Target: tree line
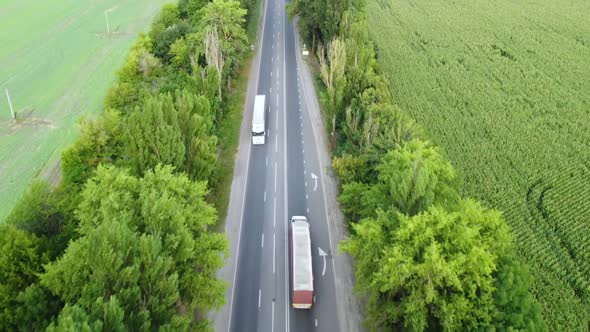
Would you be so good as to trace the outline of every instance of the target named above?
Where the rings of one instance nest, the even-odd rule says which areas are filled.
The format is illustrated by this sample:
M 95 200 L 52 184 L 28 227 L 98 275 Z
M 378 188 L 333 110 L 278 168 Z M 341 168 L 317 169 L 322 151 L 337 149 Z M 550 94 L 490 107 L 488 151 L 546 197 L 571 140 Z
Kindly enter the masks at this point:
M 288 7 L 290 18 L 297 17 L 301 36 L 309 42 L 319 61 L 318 78 L 322 84 L 320 95 L 323 112 L 334 150 L 333 165 L 341 184 L 339 198 L 351 235 L 340 244 L 341 249 L 352 256 L 355 262 L 356 292 L 365 299 L 366 325 L 370 330 L 453 331 L 459 330 L 538 331 L 547 330 L 538 305 L 529 293 L 530 275 L 524 264 L 516 260 L 510 230 L 499 211 L 485 207 L 473 199 L 462 197 L 460 177 L 439 147 L 430 142 L 426 133 L 394 103 L 376 60 L 377 54 L 368 32 L 364 0 L 293 0 Z
M 181 0 L 177 3 L 165 4 L 152 23 L 149 32 L 140 34 L 128 54 L 104 100 L 104 111 L 94 119 L 81 119 L 80 135 L 76 142 L 61 153 L 61 182 L 54 188 L 44 181 L 35 181 L 15 206 L 4 224 L 0 225 L 0 330 L 94 331 L 157 330 L 200 330 L 211 329 L 205 313 L 223 305 L 225 284 L 215 276 L 228 249 L 225 236 L 211 229 L 217 221 L 217 211 L 208 197 L 210 190 L 218 185 L 217 160 L 219 127 L 229 106 L 232 84 L 248 48 L 245 27 L 247 13 L 256 3 L 252 0 Z

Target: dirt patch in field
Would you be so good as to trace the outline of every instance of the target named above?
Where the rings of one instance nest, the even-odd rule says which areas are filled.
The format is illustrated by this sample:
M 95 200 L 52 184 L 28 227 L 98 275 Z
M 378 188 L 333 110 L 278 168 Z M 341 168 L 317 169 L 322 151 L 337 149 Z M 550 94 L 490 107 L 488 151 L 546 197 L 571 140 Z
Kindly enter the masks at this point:
M 34 116 L 35 109 L 31 107 L 17 112 L 16 121 L 12 120 L 7 121 L 3 121 L 0 125 L 1 128 L 5 128 L 7 130 L 3 132 L 2 136 L 10 135 L 19 130 L 24 128 L 35 127 L 33 128 L 47 127 L 51 129 L 55 129 L 56 127 L 53 122 L 45 119 L 39 118 Z

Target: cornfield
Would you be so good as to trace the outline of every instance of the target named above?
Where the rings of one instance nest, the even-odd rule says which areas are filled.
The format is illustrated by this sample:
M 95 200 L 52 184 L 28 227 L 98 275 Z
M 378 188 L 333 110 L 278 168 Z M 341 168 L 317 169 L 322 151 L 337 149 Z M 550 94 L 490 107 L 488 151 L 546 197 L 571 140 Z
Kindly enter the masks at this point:
M 501 210 L 512 229 L 518 254 L 529 267 L 533 277 L 532 292 L 539 303 L 551 331 L 588 331 L 590 319 L 590 2 L 583 0 L 552 1 L 548 0 L 525 1 L 441 0 L 418 1 L 404 0 L 370 0 L 368 4 L 369 30 L 377 48 L 380 65 L 389 80 L 394 101 L 420 123 L 444 149 L 464 180 L 464 195 L 480 199 L 488 206 Z

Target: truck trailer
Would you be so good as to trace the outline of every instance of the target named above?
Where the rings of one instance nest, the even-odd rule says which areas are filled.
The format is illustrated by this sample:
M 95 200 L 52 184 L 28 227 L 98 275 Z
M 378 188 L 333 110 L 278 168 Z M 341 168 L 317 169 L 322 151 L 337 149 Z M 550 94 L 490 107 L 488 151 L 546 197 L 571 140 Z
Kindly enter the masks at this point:
M 294 309 L 311 309 L 313 301 L 313 283 L 312 258 L 310 232 L 309 224 L 305 216 L 293 216 L 290 221 L 290 235 L 291 269 L 292 305 Z

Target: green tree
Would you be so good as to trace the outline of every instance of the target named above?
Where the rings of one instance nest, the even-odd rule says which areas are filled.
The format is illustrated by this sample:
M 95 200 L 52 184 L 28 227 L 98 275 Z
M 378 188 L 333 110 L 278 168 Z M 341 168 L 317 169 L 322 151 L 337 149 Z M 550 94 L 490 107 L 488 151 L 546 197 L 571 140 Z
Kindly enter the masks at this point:
M 345 79 L 344 75 L 346 62 L 346 52 L 345 43 L 337 38 L 329 42 L 326 55 L 324 55 L 324 50 L 322 46 L 318 51 L 318 57 L 320 64 L 320 73 L 323 81 L 326 87 L 326 92 L 321 93 L 320 96 L 323 102 L 324 109 L 326 116 L 331 122 L 331 135 L 333 144 L 335 144 L 336 134 L 337 117 L 342 113 L 342 102 L 344 95 Z
M 338 176 L 342 184 L 350 183 L 355 181 L 358 182 L 369 182 L 370 169 L 367 158 L 365 155 L 355 156 L 348 154 L 341 155 L 343 156 L 333 158 L 332 165 Z
M 209 3 L 209 0 L 179 0 L 178 5 L 179 10 L 181 18 L 186 19 L 190 21 L 192 25 L 197 26 L 199 23 L 202 17 L 201 9 Z
M 175 92 L 174 98 L 169 94 L 162 94 L 149 98 L 145 103 L 143 109 L 136 109 L 127 120 L 125 128 L 125 149 L 128 161 L 139 175 L 161 163 L 172 165 L 179 171 L 184 171 L 193 179 L 206 180 L 211 174 L 215 165 L 217 138 L 212 134 L 213 118 L 209 103 L 205 97 L 195 95 L 184 90 Z
M 159 164 L 168 164 L 173 166 L 177 169 L 181 169 L 184 162 L 185 149 L 181 139 L 178 122 L 177 113 L 174 108 L 172 97 L 169 95 L 158 95 L 147 99 L 143 104 L 142 108 L 137 107 L 129 116 L 126 120 L 124 127 L 124 136 L 123 140 L 125 155 L 127 160 L 134 169 L 136 174 L 140 175 Z
M 156 167 L 154 171 L 147 171 L 143 179 L 129 175 L 128 171 L 112 167 L 99 166 L 94 177 L 86 185 L 78 212 L 80 238 L 71 243 L 63 256 L 46 267 L 46 273 L 41 276 L 42 283 L 65 302 L 76 304 L 86 312 L 92 321 L 100 320 L 106 326 L 117 326 L 120 317 L 124 317 L 125 327 L 132 330 L 150 329 L 162 326 L 182 326 L 188 319 L 175 309 L 179 306 L 186 308 L 184 315 L 191 318 L 193 310 L 203 313 L 210 309 L 219 307 L 223 303 L 224 284 L 216 279 L 216 271 L 222 264 L 221 254 L 227 250 L 223 235 L 210 232 L 207 228 L 216 222 L 216 211 L 205 202 L 206 184 L 192 182 L 184 175 L 174 175 L 170 166 Z
M 135 44 L 131 48 L 123 65 L 117 73 L 119 82 L 123 82 L 132 83 L 143 80 L 147 80 L 157 74 L 161 64 L 159 60 L 152 55 L 151 51 L 153 48 L 153 40 L 147 34 L 140 33 L 136 40 Z
M 288 7 L 289 16 L 292 20 L 296 15 L 299 19 L 299 25 L 302 30 L 303 35 L 306 39 L 311 41 L 313 49 L 318 44 L 325 44 L 338 36 L 344 13 L 354 6 L 359 7 L 356 3 L 361 1 L 343 0 L 293 0 Z
M 122 145 L 121 120 L 121 116 L 119 112 L 114 110 L 107 110 L 95 119 L 82 118 L 79 122 L 80 128 L 80 136 L 73 146 L 67 149 L 62 153 L 61 164 L 63 183 L 67 186 L 81 187 L 92 175 L 98 165 L 104 163 L 113 163 L 116 159 L 120 157 Z
M 107 91 L 104 102 L 105 106 L 105 109 L 114 109 L 124 111 L 132 110 L 136 105 L 138 105 L 145 95 L 146 91 L 141 84 L 137 83 L 123 82 L 114 82 Z
M 425 142 L 414 140 L 384 155 L 375 168 L 377 172 L 376 183 L 369 181 L 373 177 L 370 172 L 360 167 L 361 173 L 356 173 L 355 169 L 357 161 L 344 159 L 338 161 L 335 167 L 338 172 L 343 174 L 347 181 L 355 179 L 351 182 L 342 185 L 342 191 L 339 197 L 343 209 L 349 221 L 356 222 L 365 218 L 374 218 L 378 209 L 388 210 L 392 208 L 404 214 L 414 215 L 426 210 L 433 205 L 439 205 L 449 209 L 455 209 L 460 199 L 458 191 L 458 179 L 452 166 L 440 153 L 438 148 L 430 146 Z M 364 177 L 369 183 L 363 183 L 362 173 L 369 175 Z
M 5 331 L 16 330 L 19 322 L 16 319 L 16 310 L 18 306 L 17 298 L 18 294 L 32 284 L 37 281 L 37 275 L 42 269 L 42 265 L 46 260 L 39 255 L 38 248 L 38 240 L 35 236 L 30 234 L 11 225 L 4 224 L 0 226 L 0 330 Z
M 388 103 L 383 103 L 379 104 L 374 104 L 370 105 L 366 112 L 363 131 L 364 137 L 362 145 L 365 151 L 370 154 L 380 155 L 392 150 L 420 137 L 420 131 L 412 119 L 393 105 Z
M 15 321 L 17 322 L 18 330 L 23 331 L 41 331 L 46 329 L 50 323 L 53 317 L 57 316 L 62 309 L 64 304 L 57 297 L 52 294 L 45 288 L 36 282 L 19 293 L 16 299 L 16 306 L 14 312 Z
M 231 89 L 231 85 L 230 76 L 220 72 L 222 68 L 228 72 L 238 64 L 240 53 L 245 50 L 248 40 L 244 26 L 247 10 L 242 8 L 239 1 L 231 0 L 214 0 L 206 5 L 202 10 L 202 17 L 199 28 L 204 41 L 209 32 L 214 32 L 219 40 L 220 52 L 218 52 L 223 58 L 221 69 L 218 65 L 218 72 L 221 77 L 227 77 L 228 89 Z M 210 40 L 212 35 L 208 34 Z M 211 62 L 207 65 L 214 65 Z M 212 59 L 217 57 L 210 57 Z
M 15 226 L 20 229 L 36 235 L 39 239 L 38 243 L 40 252 L 48 253 L 50 258 L 55 257 L 63 252 L 67 246 L 68 242 L 72 237 L 74 231 L 73 226 L 68 218 L 60 211 L 59 198 L 52 190 L 47 182 L 39 180 L 35 180 L 14 207 L 6 220 L 7 223 Z
M 345 183 L 338 198 L 341 204 L 342 210 L 348 223 L 354 223 L 375 214 L 377 212 L 371 209 L 372 204 L 366 200 L 371 197 L 367 193 L 370 189 L 370 185 L 364 183 L 354 182 Z
M 47 328 L 47 332 L 97 332 L 104 331 L 103 325 L 101 321 L 89 317 L 85 310 L 76 305 L 66 305 L 65 307 L 58 317 L 56 322 L 52 322 L 50 326 Z
M 130 50 L 123 65 L 117 72 L 118 81 L 110 87 L 104 100 L 105 109 L 115 109 L 120 111 L 126 113 L 134 109 L 143 99 L 147 95 L 153 90 L 157 79 L 162 72 L 162 65 L 160 60 L 151 53 L 153 48 L 153 40 L 146 34 L 140 33 Z
M 183 70 L 189 73 L 191 69 L 190 56 L 190 48 L 186 38 L 184 36 L 175 40 L 170 46 L 169 53 L 171 57 L 171 61 L 172 65 L 179 69 Z
M 171 45 L 179 39 L 184 37 L 190 31 L 191 27 L 188 23 L 182 21 L 177 23 L 172 26 L 167 28 L 156 35 L 154 39 L 154 47 L 153 51 L 154 55 L 161 59 L 165 63 L 170 63 L 172 58 Z
M 426 210 L 433 205 L 440 205 L 447 208 L 453 208 L 457 203 L 460 197 L 457 190 L 458 186 L 457 176 L 453 167 L 440 153 L 438 148 L 434 147 L 423 141 L 413 140 L 402 147 L 394 150 L 384 155 L 381 162 L 376 168 L 379 174 L 377 183 L 371 190 L 370 194 L 372 198 L 368 200 L 373 202 L 372 210 L 379 208 L 386 210 L 392 207 L 405 214 L 414 215 Z
M 182 139 L 185 150 L 185 159 L 183 170 L 189 175 L 191 179 L 203 180 L 207 180 L 215 168 L 217 140 L 216 136 L 212 135 L 213 121 L 212 113 L 208 100 L 202 96 L 196 96 L 185 90 L 175 92 L 175 107 L 178 113 L 178 121 Z
M 151 28 L 149 34 L 152 40 L 155 40 L 158 35 L 163 31 L 179 22 L 180 22 L 180 14 L 179 5 L 175 3 L 168 3 L 164 4 L 159 13 L 152 21 Z
M 536 303 L 529 292 L 530 280 L 530 275 L 526 267 L 510 255 L 503 258 L 500 262 L 496 275 L 494 298 L 496 309 L 496 313 L 493 319 L 493 324 L 497 331 L 548 331 L 547 327 L 541 315 L 539 303 Z
M 495 312 L 494 301 L 495 280 L 494 276 L 500 257 L 504 257 L 511 249 L 509 231 L 499 212 L 485 209 L 473 200 L 462 201 L 460 211 L 449 213 L 439 207 L 432 207 L 427 211 L 414 216 L 408 216 L 393 212 L 379 212 L 376 219 L 368 219 L 354 225 L 355 233 L 350 240 L 344 242 L 342 248 L 356 259 L 357 288 L 363 294 L 368 296 L 367 323 L 372 329 L 406 329 L 419 331 L 429 329 L 451 331 L 459 330 L 490 329 Z

